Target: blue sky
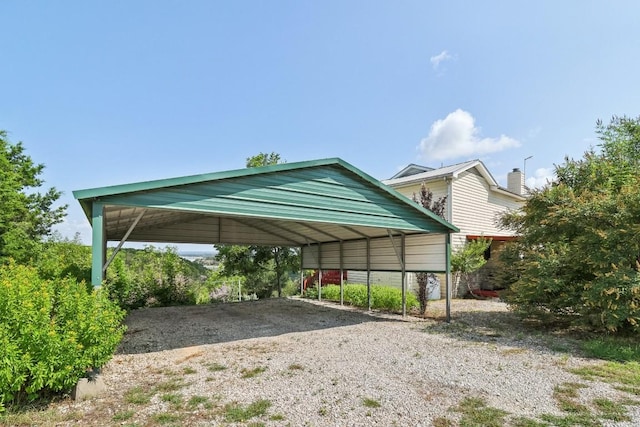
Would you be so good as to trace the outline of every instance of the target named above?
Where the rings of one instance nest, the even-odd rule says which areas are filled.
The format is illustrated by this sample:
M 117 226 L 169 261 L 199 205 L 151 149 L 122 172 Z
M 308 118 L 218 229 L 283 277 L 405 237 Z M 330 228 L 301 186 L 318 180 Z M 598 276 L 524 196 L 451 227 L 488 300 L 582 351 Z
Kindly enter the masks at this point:
M 615 115 L 640 115 L 640 25 L 640 2 L 634 1 L 331 1 L 38 1 L 7 0 L 0 2 L 1 101 L 0 124 L 13 142 L 22 141 L 34 161 L 45 164 L 45 183 L 65 192 L 61 202 L 69 204 L 67 220 L 57 229 L 68 238 L 79 231 L 88 244 L 90 227 L 71 191 L 130 182 L 243 168 L 246 158 L 260 152 L 276 152 L 289 162 L 338 156 L 378 179 L 388 178 L 410 162 L 437 167 L 480 157 L 498 181 L 505 185 L 507 171 L 526 162 L 528 185 L 542 184 L 565 155 L 576 158 L 596 142 L 594 131 L 595 120 Z

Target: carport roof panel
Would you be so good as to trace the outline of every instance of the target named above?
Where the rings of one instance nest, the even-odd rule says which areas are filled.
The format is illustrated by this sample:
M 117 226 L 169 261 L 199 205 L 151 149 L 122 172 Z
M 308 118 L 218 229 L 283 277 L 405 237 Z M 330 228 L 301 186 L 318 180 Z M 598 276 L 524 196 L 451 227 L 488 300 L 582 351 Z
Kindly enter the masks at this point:
M 91 205 L 95 200 L 112 207 L 125 206 L 214 215 L 316 223 L 332 223 L 347 226 L 361 226 L 418 232 L 445 232 L 458 231 L 452 225 L 344 161 L 336 158 L 303 162 L 291 163 L 175 178 L 74 191 L 74 196 L 78 199 L 91 222 Z

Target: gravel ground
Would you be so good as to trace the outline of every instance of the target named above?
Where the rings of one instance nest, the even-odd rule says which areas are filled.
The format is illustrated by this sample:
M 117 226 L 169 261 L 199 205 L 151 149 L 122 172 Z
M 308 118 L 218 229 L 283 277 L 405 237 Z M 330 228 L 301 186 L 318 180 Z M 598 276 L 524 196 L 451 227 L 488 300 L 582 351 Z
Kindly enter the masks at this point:
M 218 410 L 181 412 L 181 425 L 249 425 L 225 421 L 221 408 L 232 403 L 246 405 L 264 398 L 272 403 L 267 415 L 253 420 L 268 426 L 431 426 L 437 417 L 458 418 L 460 414 L 450 410 L 466 397 L 484 397 L 488 405 L 518 416 L 534 417 L 543 413 L 561 414 L 553 397 L 554 386 L 567 382 L 583 383 L 588 386 L 580 390 L 580 399 L 586 403 L 597 397 L 622 398 L 621 393 L 604 383 L 586 381 L 568 372 L 569 368 L 596 363 L 565 352 L 555 352 L 549 349 L 559 342 L 520 331 L 520 324 L 499 301 L 453 301 L 453 323 L 360 311 L 332 304 L 293 299 L 272 300 L 203 306 L 144 309 L 132 312 L 127 319 L 129 330 L 116 356 L 102 371 L 108 390 L 104 395 L 85 402 L 69 402 L 60 409 L 79 413 L 77 425 L 147 424 L 153 414 L 171 412 L 171 405 L 156 394 L 147 405 L 133 406 L 122 397 L 135 386 L 148 389 L 168 381 L 180 381 L 178 392 L 186 402 L 192 396 L 207 396 Z M 607 424 L 613 426 L 640 426 L 639 407 L 631 407 L 633 421 Z M 111 421 L 115 415 L 134 406 L 136 414 L 125 422 Z M 434 302 L 430 309 L 433 317 L 443 313 L 443 302 Z

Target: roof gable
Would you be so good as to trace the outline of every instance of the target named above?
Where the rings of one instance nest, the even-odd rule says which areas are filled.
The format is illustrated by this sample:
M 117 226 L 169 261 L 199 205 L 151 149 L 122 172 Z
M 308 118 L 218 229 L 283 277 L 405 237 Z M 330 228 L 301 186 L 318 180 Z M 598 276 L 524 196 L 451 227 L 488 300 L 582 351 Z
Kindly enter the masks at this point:
M 434 170 L 434 168 L 432 168 L 415 164 L 410 164 L 404 168 L 389 179 L 393 179 L 405 177 L 413 175 L 420 173 L 427 172 Z
M 469 161 L 439 168 L 424 172 L 407 176 L 400 177 L 381 181 L 390 186 L 394 187 L 424 182 L 428 182 L 444 178 L 456 178 L 462 173 L 475 168 L 479 175 L 483 177 L 491 190 L 514 198 L 521 201 L 526 200 L 526 197 L 519 195 L 501 187 L 486 167 L 482 161 L 476 159 Z
M 273 227 L 277 228 L 278 245 L 284 240 L 292 244 L 304 244 L 307 237 L 313 241 L 339 240 L 352 237 L 383 235 L 389 230 L 397 230 L 405 233 L 422 232 L 448 232 L 457 230 L 454 226 L 347 163 L 339 159 L 320 160 L 276 165 L 92 189 L 75 191 L 74 196 L 78 199 L 90 221 L 92 205 L 96 201 L 106 206 L 106 233 L 109 240 L 120 239 L 143 209 L 147 210 L 130 236 L 130 240 L 159 241 L 160 236 L 154 237 L 152 230 L 165 228 L 162 241 L 175 242 L 179 231 L 175 229 L 176 239 L 172 238 L 166 228 L 183 221 L 190 215 L 188 222 L 204 225 L 205 219 L 220 218 L 233 218 L 236 223 L 257 230 Z M 324 227 L 331 224 L 332 232 L 311 234 L 310 229 Z M 368 229 L 354 232 L 359 226 Z

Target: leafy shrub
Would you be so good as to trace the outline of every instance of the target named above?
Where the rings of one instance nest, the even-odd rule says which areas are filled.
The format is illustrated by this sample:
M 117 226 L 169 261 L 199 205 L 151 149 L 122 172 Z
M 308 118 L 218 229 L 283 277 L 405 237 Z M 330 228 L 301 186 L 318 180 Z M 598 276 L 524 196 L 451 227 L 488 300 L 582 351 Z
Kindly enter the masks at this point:
M 7 404 L 29 401 L 52 392 L 68 390 L 91 369 L 103 366 L 112 356 L 125 330 L 121 323 L 124 313 L 100 291 L 89 292 L 86 285 L 71 278 L 50 280 L 42 279 L 35 268 L 17 265 L 11 262 L 4 266 L 0 266 L 0 363 L 0 410 Z
M 191 305 L 192 304 L 198 305 L 203 304 L 207 304 L 211 302 L 211 293 L 206 283 L 198 283 L 191 286 L 188 291 Z
M 289 277 L 285 282 L 282 288 L 282 296 L 285 297 L 292 296 L 300 294 L 300 283 L 299 279 L 297 280 L 293 280 Z M 277 297 L 278 295 L 277 290 L 273 290 L 271 297 Z
M 400 289 L 389 286 L 379 285 L 371 285 L 371 304 L 373 309 L 375 309 L 398 312 L 402 310 L 402 293 Z M 366 308 L 368 307 L 367 296 L 367 286 L 360 284 L 348 284 L 344 286 L 344 302 L 351 305 Z M 340 301 L 340 286 L 336 285 L 328 285 L 322 287 L 322 298 L 331 301 Z M 414 309 L 420 307 L 416 297 L 413 293 L 407 292 L 406 299 L 407 309 Z M 317 287 L 307 289 L 305 297 L 313 299 L 318 297 L 318 292 Z
M 41 249 L 38 253 L 33 265 L 37 268 L 39 276 L 44 279 L 53 279 L 71 277 L 77 280 L 78 282 L 83 281 L 89 285 L 91 282 L 91 247 L 82 245 L 79 239 L 75 240 L 61 239 L 57 237 L 53 237 L 43 243 Z
M 111 298 L 123 308 L 129 310 L 146 306 L 160 306 L 202 303 L 208 302 L 204 291 L 203 284 L 211 289 L 207 283 L 210 273 L 204 266 L 181 258 L 175 248 L 158 249 L 152 246 L 148 246 L 143 250 L 122 249 L 116 256 L 108 269 L 104 286 L 108 291 Z
M 344 301 L 352 305 L 360 307 L 368 307 L 368 294 L 366 285 L 358 284 L 351 285 L 344 286 Z M 371 307 L 375 309 L 375 298 L 373 293 L 373 289 L 374 285 L 372 285 Z
M 565 158 L 564 164 L 555 166 L 555 182 L 531 193 L 521 210 L 504 213 L 500 223 L 518 234 L 518 258 L 513 260 L 518 267 L 510 269 L 507 279 L 513 281 L 503 297 L 513 310 L 525 316 L 535 316 L 542 320 L 561 320 L 579 327 L 624 334 L 640 332 L 640 227 L 640 173 L 640 118 L 613 117 L 609 125 L 598 122 L 595 128 L 600 140 L 599 150 L 592 148 L 579 160 Z

